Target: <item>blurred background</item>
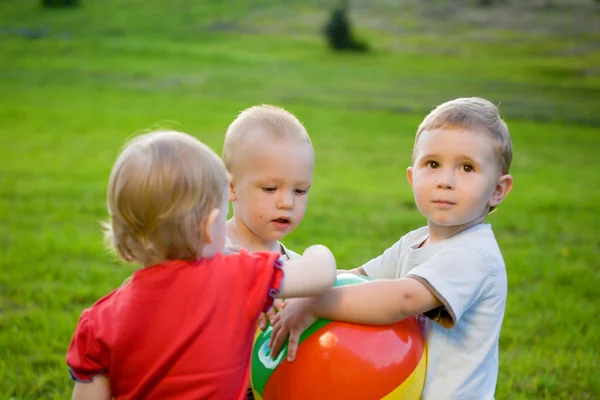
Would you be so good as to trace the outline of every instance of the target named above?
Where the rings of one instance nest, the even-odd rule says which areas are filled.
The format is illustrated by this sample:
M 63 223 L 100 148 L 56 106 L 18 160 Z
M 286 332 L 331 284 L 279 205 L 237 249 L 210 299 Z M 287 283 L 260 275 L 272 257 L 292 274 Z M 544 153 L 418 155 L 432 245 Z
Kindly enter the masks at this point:
M 220 154 L 225 130 L 240 110 L 255 104 L 274 103 L 294 113 L 309 129 L 317 154 L 315 181 L 304 222 L 284 243 L 297 252 L 317 241 L 332 247 L 342 268 L 354 268 L 379 254 L 405 233 L 426 223 L 416 209 L 404 172 L 410 161 L 416 127 L 434 106 L 456 97 L 482 96 L 498 104 L 513 136 L 515 189 L 490 219 L 503 251 L 509 276 L 509 297 L 501 341 L 497 399 L 596 399 L 600 393 L 598 354 L 600 261 L 599 213 L 600 209 L 600 2 L 592 0 L 350 0 L 346 2 L 306 0 L 0 0 L 0 399 L 57 399 L 70 397 L 71 384 L 63 357 L 81 310 L 122 282 L 136 267 L 118 262 L 103 246 L 99 222 L 106 219 L 105 190 L 111 165 L 124 142 L 134 134 L 158 127 L 171 127 L 195 135 Z

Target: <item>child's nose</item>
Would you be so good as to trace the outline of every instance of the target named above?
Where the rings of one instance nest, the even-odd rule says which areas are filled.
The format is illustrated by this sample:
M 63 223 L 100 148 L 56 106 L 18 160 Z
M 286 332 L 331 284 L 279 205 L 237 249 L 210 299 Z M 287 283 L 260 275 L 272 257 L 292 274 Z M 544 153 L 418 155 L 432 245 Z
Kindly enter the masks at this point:
M 453 172 L 448 170 L 444 171 L 441 171 L 438 176 L 437 186 L 438 188 L 449 189 L 453 188 L 455 183 L 455 177 Z
M 293 194 L 287 191 L 280 191 L 277 201 L 276 205 L 278 209 L 283 209 L 288 210 L 293 208 L 294 202 Z

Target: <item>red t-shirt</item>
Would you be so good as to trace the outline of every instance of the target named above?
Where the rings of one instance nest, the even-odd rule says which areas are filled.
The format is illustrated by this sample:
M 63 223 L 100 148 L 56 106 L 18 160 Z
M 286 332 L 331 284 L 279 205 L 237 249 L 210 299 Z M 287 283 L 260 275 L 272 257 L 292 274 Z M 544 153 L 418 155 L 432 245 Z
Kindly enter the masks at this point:
M 142 269 L 134 273 L 131 281 L 98 301 L 90 308 L 83 311 L 67 352 L 66 360 L 74 380 L 88 381 L 97 373 L 105 374 L 109 378 L 112 395 L 116 399 L 245 399 L 250 365 L 251 350 L 259 313 L 268 309 L 273 303 L 272 295 L 279 290 L 283 277 L 277 253 L 244 253 L 231 255 L 217 255 L 213 258 L 194 262 L 172 261 Z

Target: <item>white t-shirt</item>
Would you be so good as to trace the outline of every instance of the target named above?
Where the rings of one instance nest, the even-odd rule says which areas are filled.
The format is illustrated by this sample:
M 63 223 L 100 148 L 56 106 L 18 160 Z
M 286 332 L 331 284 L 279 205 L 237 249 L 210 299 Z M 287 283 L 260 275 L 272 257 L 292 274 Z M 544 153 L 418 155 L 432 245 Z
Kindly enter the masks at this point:
M 301 257 L 300 254 L 290 250 L 280 242 L 278 242 L 280 246 L 280 253 L 282 257 L 282 261 L 285 262 L 285 261 L 297 259 Z M 226 238 L 225 245 L 234 245 L 227 235 Z
M 427 377 L 422 395 L 422 399 L 493 399 L 498 375 L 498 342 L 505 309 L 507 293 L 507 279 L 504 261 L 490 225 L 478 224 L 446 240 L 418 248 L 428 237 L 428 228 L 424 227 L 408 233 L 380 256 L 361 266 L 369 277 L 376 279 L 397 279 L 409 276 L 423 282 L 444 306 L 426 313 L 425 332 L 428 350 Z

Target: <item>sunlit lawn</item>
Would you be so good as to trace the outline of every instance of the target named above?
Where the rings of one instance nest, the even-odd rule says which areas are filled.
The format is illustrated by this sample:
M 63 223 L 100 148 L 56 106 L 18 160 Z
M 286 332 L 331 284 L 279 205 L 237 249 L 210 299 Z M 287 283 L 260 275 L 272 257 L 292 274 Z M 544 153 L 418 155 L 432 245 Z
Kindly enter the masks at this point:
M 416 127 L 430 107 L 457 96 L 480 95 L 499 103 L 513 134 L 515 189 L 490 219 L 505 256 L 509 278 L 509 297 L 501 343 L 498 399 L 593 399 L 600 393 L 598 358 L 598 296 L 599 276 L 600 148 L 600 57 L 598 12 L 579 8 L 591 28 L 577 35 L 523 26 L 509 29 L 466 22 L 457 17 L 445 19 L 412 1 L 393 8 L 384 1 L 358 2 L 356 20 L 362 22 L 360 33 L 376 50 L 368 55 L 341 55 L 328 52 L 318 32 L 328 12 L 317 2 L 253 2 L 89 0 L 82 9 L 42 12 L 36 1 L 0 2 L 0 397 L 21 399 L 68 398 L 71 386 L 63 355 L 80 312 L 122 281 L 134 268 L 120 263 L 103 248 L 99 222 L 106 218 L 104 199 L 107 176 L 120 146 L 135 132 L 165 125 L 194 134 L 220 152 L 224 130 L 239 110 L 256 103 L 283 104 L 307 125 L 317 152 L 317 169 L 307 217 L 285 243 L 298 251 L 317 241 L 331 246 L 341 266 L 352 268 L 379 254 L 406 232 L 423 224 L 405 178 Z M 560 24 L 561 8 L 541 11 L 539 24 Z

